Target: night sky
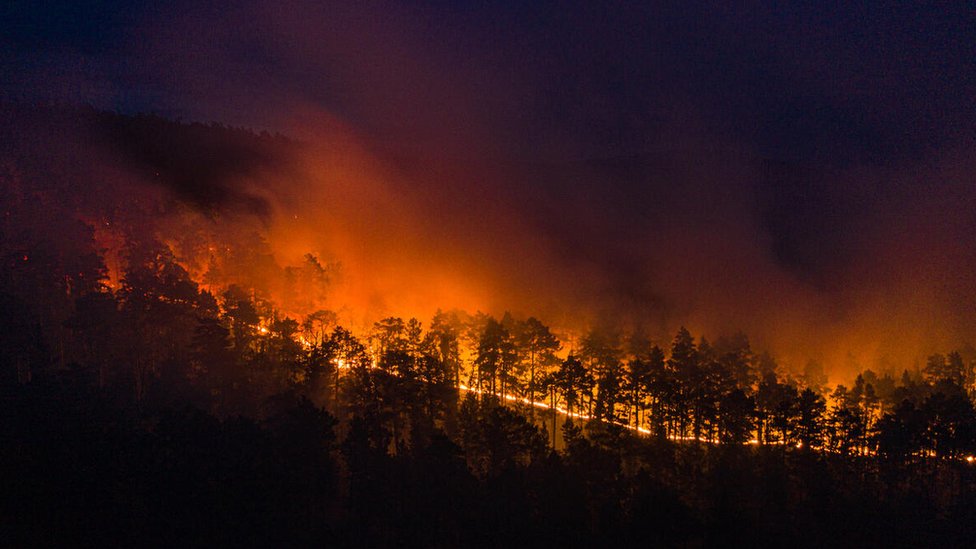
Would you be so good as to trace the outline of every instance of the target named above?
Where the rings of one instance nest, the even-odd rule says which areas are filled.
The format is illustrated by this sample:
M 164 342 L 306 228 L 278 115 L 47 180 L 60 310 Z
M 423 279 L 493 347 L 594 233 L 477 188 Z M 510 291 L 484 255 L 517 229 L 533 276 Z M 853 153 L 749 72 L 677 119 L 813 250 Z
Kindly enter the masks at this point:
M 759 3 L 737 10 L 722 5 L 595 3 L 544 5 L 472 2 L 348 5 L 293 2 L 242 2 L 236 8 L 191 1 L 160 9 L 157 2 L 11 2 L 3 8 L 4 97 L 15 99 L 42 97 L 128 111 L 147 111 L 261 127 L 277 127 L 283 110 L 307 101 L 379 136 L 413 142 L 410 136 L 443 133 L 430 146 L 488 137 L 499 152 L 531 158 L 554 154 L 577 156 L 638 153 L 674 145 L 673 133 L 717 135 L 758 154 L 781 159 L 895 162 L 972 137 L 976 107 L 972 5 L 936 8 L 915 3 L 891 5 L 809 2 Z
M 971 6 L 829 2 L 755 3 L 734 10 L 725 4 L 458 2 L 402 3 L 237 2 L 230 6 L 194 1 L 161 7 L 158 2 L 10 2 L 0 8 L 0 99 L 9 103 L 51 101 L 278 131 L 311 142 L 355 141 L 363 194 L 384 213 L 364 226 L 345 221 L 354 215 L 335 212 L 362 204 L 343 194 L 321 153 L 304 165 L 321 176 L 322 206 L 296 207 L 307 201 L 292 187 L 271 188 L 280 219 L 310 219 L 320 230 L 346 230 L 346 238 L 316 243 L 385 278 L 404 267 L 408 252 L 425 256 L 430 272 L 452 272 L 472 285 L 456 291 L 487 307 L 514 308 L 638 316 L 665 330 L 681 323 L 716 332 L 742 328 L 781 354 L 820 352 L 823 359 L 849 355 L 856 343 L 862 367 L 890 352 L 916 353 L 973 342 L 976 315 L 976 146 L 976 10 Z M 403 253 L 384 254 L 382 242 L 407 231 Z M 376 292 L 410 292 L 410 284 L 377 286 Z

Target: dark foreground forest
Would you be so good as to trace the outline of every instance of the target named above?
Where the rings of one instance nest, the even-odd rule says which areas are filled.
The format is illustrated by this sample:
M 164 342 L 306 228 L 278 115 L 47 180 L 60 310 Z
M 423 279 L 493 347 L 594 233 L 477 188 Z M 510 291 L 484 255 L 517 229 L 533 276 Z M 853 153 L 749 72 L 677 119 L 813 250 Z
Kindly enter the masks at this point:
M 356 333 L 325 307 L 292 319 L 274 299 L 319 306 L 337 267 L 310 254 L 300 266 L 278 267 L 258 234 L 196 230 L 217 220 L 229 206 L 262 216 L 262 202 L 226 183 L 254 166 L 275 167 L 298 145 L 283 138 L 211 125 L 181 124 L 153 117 L 132 118 L 85 110 L 5 108 L 0 190 L 0 540 L 10 546 L 535 546 L 970 546 L 976 538 L 976 419 L 972 349 L 948 350 L 904 371 L 864 371 L 849 385 L 829 385 L 818 362 L 789 370 L 737 333 L 706 340 L 682 328 L 661 343 L 629 326 L 603 323 L 569 339 L 532 316 L 441 311 L 428 321 L 387 317 Z M 126 176 L 93 170 L 86 142 L 68 140 L 56 151 L 42 146 L 43 136 L 73 132 L 94 127 L 105 148 L 121 151 L 148 175 L 167 180 L 165 190 L 131 187 Z M 203 213 L 174 232 L 168 222 L 185 210 Z

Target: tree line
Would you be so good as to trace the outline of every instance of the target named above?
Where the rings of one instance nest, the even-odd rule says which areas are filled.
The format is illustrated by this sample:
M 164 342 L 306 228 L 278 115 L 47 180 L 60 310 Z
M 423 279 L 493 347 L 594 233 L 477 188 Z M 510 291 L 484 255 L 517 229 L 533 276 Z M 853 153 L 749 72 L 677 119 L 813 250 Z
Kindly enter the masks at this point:
M 3 290 L 5 352 L 1 379 L 8 385 L 28 383 L 38 375 L 75 376 L 133 406 L 191 403 L 220 417 L 255 413 L 263 399 L 285 392 L 299 393 L 343 420 L 365 413 L 383 426 L 391 451 L 432 430 L 457 425 L 459 401 L 465 394 L 496 398 L 544 429 L 553 442 L 564 421 L 582 423 L 591 420 L 627 427 L 648 436 L 716 444 L 779 444 L 852 455 L 879 455 L 906 460 L 967 457 L 976 451 L 976 414 L 973 409 L 974 363 L 957 352 L 929 357 L 923 369 L 899 375 L 862 371 L 851 386 L 828 388 L 821 368 L 811 362 L 800 376 L 783 371 L 768 353 L 756 353 L 743 333 L 710 342 L 681 328 L 664 349 L 635 334 L 625 337 L 610 327 L 594 327 L 570 349 L 539 319 L 438 310 L 426 329 L 418 319 L 384 318 L 359 336 L 337 324 L 337 314 L 322 309 L 298 321 L 284 316 L 252 290 L 231 285 L 215 295 L 202 288 L 177 261 L 169 247 L 151 238 L 127 242 L 125 273 L 115 291 L 105 285 L 105 266 L 91 242 L 91 229 L 80 222 L 65 222 L 62 240 L 31 248 L 12 247 L 5 240 Z
M 973 357 L 965 350 L 930 356 L 916 371 L 860 373 L 849 386 L 828 387 L 821 366 L 812 362 L 800 373 L 790 372 L 740 334 L 708 340 L 683 328 L 659 343 L 603 324 L 572 340 L 533 317 L 439 310 L 428 322 L 389 316 L 354 334 L 333 311 L 319 310 L 295 320 L 280 313 L 263 285 L 234 278 L 233 265 L 259 262 L 261 278 L 279 275 L 311 305 L 333 269 L 310 255 L 301 267 L 274 270 L 256 238 L 242 240 L 235 261 L 192 266 L 177 257 L 179 249 L 206 246 L 204 236 L 188 230 L 179 242 L 160 242 L 149 220 L 167 205 L 138 194 L 131 204 L 93 200 L 119 189 L 64 185 L 72 169 L 4 151 L 0 177 L 0 532 L 11 545 L 331 544 L 361 546 L 666 545 L 839 546 L 967 544 L 976 533 L 976 469 L 967 461 L 976 451 Z M 100 245 L 99 231 L 124 235 L 116 258 Z M 196 128 L 211 138 L 219 129 Z

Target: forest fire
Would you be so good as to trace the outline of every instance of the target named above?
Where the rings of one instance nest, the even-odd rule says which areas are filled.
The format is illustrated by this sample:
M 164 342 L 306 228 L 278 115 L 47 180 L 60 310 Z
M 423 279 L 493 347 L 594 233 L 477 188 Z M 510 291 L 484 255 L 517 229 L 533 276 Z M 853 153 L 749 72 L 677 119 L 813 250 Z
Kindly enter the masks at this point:
M 0 532 L 3 546 L 518 547 L 963 547 L 976 540 L 976 176 L 976 85 L 971 6 L 728 5 L 647 3 L 315 2 L 300 0 L 136 2 L 18 3 L 0 10 L 0 447 Z
M 92 273 L 72 270 L 63 283 L 69 296 L 83 297 L 85 291 L 114 301 L 121 312 L 128 307 L 189 306 L 187 319 L 208 317 L 227 331 L 228 346 L 244 354 L 263 354 L 286 341 L 298 345 L 294 350 L 278 349 L 277 353 L 320 353 L 337 333 L 350 340 L 340 345 L 366 348 L 368 369 L 404 377 L 386 355 L 393 340 L 399 353 L 409 346 L 411 369 L 427 359 L 439 362 L 457 390 L 480 395 L 493 394 L 508 403 L 551 411 L 584 423 L 597 420 L 641 434 L 661 433 L 671 440 L 717 444 L 730 439 L 753 445 L 787 445 L 871 455 L 877 451 L 868 440 L 845 441 L 847 435 L 828 435 L 818 423 L 830 414 L 852 413 L 856 418 L 844 429 L 867 432 L 878 427 L 897 406 L 897 395 L 944 378 L 971 392 L 974 354 L 930 355 L 925 371 L 916 365 L 897 380 L 893 362 L 877 371 L 866 369 L 851 386 L 828 390 L 822 364 L 809 359 L 802 369 L 794 363 L 779 364 L 771 355 L 753 352 L 744 336 L 697 341 L 679 333 L 695 358 L 674 358 L 680 349 L 673 347 L 669 356 L 651 342 L 668 340 L 670 336 L 641 330 L 639 325 L 595 319 L 582 314 L 551 330 L 536 319 L 506 314 L 500 322 L 489 314 L 464 312 L 463 306 L 479 302 L 465 284 L 431 274 L 413 258 L 384 265 L 321 259 L 311 251 L 316 244 L 303 220 L 330 217 L 328 213 L 284 216 L 284 225 L 260 227 L 249 212 L 210 217 L 192 207 L 173 202 L 170 210 L 139 218 L 143 223 L 97 217 L 90 213 L 72 214 L 81 219 L 82 253 L 95 260 Z M 423 302 L 417 309 L 434 319 L 426 335 L 418 321 L 380 315 L 393 306 L 409 311 L 410 303 L 394 300 L 401 293 Z M 424 285 L 410 278 L 406 290 L 380 283 L 390 268 L 399 273 L 421 270 L 420 278 L 435 278 L 434 293 L 413 290 Z M 392 233 L 409 234 L 416 223 L 391 204 L 387 213 L 398 220 L 389 227 L 378 227 L 378 242 L 394 240 Z M 165 189 L 131 187 L 137 201 L 163 209 Z M 736 404 L 750 409 L 745 418 L 723 418 L 726 398 L 746 399 Z M 392 183 L 375 174 L 365 193 L 378 201 Z M 532 328 L 545 333 L 544 359 L 527 339 Z M 357 359 L 337 354 L 331 367 L 350 373 Z M 364 176 L 359 175 L 340 202 L 358 200 Z M 347 279 L 363 280 L 362 268 L 377 272 L 366 291 Z M 352 165 L 360 168 L 374 161 L 358 150 Z M 377 242 L 373 244 L 375 256 L 398 255 Z M 314 373 L 291 372 L 282 379 L 312 379 Z M 553 393 L 547 402 L 534 399 L 544 385 Z M 698 401 L 672 392 L 683 383 Z M 147 358 L 149 378 L 160 375 L 153 358 Z M 302 255 L 300 263 L 284 264 L 277 257 Z M 248 331 L 266 341 L 257 346 L 248 342 Z M 698 419 L 695 409 L 706 409 L 711 416 Z M 177 346 L 194 341 L 195 335 L 186 334 Z M 89 279 L 91 286 L 78 286 L 74 279 Z M 436 305 L 447 305 L 450 315 L 435 310 Z M 539 303 L 531 299 L 519 298 L 524 305 Z M 519 389 L 517 394 L 504 390 L 505 385 Z M 336 249 L 334 238 L 324 249 Z M 14 194 L 14 204 L 27 204 Z M 679 366 L 682 359 L 694 366 Z M 411 332 L 409 345 L 402 339 Z

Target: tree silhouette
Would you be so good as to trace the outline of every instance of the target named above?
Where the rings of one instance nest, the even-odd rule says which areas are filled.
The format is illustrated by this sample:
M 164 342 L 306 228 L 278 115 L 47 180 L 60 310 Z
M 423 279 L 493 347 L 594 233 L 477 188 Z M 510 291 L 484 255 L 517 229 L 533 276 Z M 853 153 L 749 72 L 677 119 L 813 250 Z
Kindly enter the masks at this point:
M 675 381 L 667 366 L 664 351 L 655 345 L 651 349 L 647 361 L 648 373 L 647 384 L 645 389 L 650 398 L 650 409 L 651 431 L 657 436 L 666 435 L 666 422 L 670 416 L 669 410 L 673 396 L 677 390 Z
M 680 437 L 686 436 L 688 432 L 687 427 L 688 423 L 692 418 L 694 392 L 701 377 L 699 368 L 697 350 L 692 337 L 686 328 L 681 327 L 672 342 L 670 357 L 667 361 L 667 371 L 674 379 L 668 399 L 670 431 Z
M 927 426 L 927 421 L 922 412 L 916 408 L 915 404 L 908 400 L 903 400 L 893 411 L 885 415 L 878 423 L 876 438 L 879 455 L 892 460 L 905 461 L 918 458 L 926 444 L 925 437 Z
M 717 359 L 723 370 L 729 374 L 735 381 L 737 387 L 746 393 L 750 393 L 756 383 L 756 370 L 753 363 L 755 358 L 748 339 L 745 334 L 739 332 L 731 337 L 722 337 L 717 340 L 714 346 Z
M 755 403 L 753 399 L 745 394 L 742 389 L 737 388 L 722 396 L 718 406 L 717 435 L 719 441 L 726 444 L 737 445 L 748 441 L 754 428 Z
M 478 369 L 479 388 L 482 387 L 483 380 L 487 380 L 488 384 L 487 390 L 494 394 L 496 393 L 496 379 L 501 379 L 500 390 L 501 394 L 505 395 L 505 382 L 509 377 L 509 373 L 514 367 L 517 358 L 514 344 L 508 331 L 494 318 L 489 317 L 479 340 L 475 362 Z
M 590 394 L 595 383 L 593 376 L 583 365 L 579 358 L 571 354 L 562 363 L 554 378 L 554 385 L 566 403 L 570 419 L 577 410 L 583 395 Z
M 838 385 L 832 395 L 832 399 L 835 403 L 828 416 L 829 428 L 828 447 L 833 451 L 845 455 L 863 450 L 862 443 L 867 435 L 865 431 L 866 420 L 859 396 L 842 385 Z
M 168 248 L 153 240 L 139 242 L 130 242 L 128 250 L 128 266 L 119 291 L 122 314 L 130 329 L 136 332 L 142 345 L 132 348 L 130 354 L 133 364 L 133 395 L 136 401 L 142 401 L 152 381 L 164 374 L 172 382 L 183 373 L 176 370 L 186 363 L 185 351 L 190 348 L 197 317 L 217 315 L 217 303 L 208 293 L 201 293 L 185 269 L 177 263 Z
M 516 338 L 516 344 L 528 366 L 529 375 L 527 396 L 530 401 L 535 401 L 537 390 L 536 372 L 538 368 L 550 368 L 559 362 L 556 354 L 562 346 L 558 339 L 552 334 L 547 326 L 534 317 L 530 317 L 523 322 L 519 323 Z M 530 412 L 534 414 L 534 408 L 530 408 Z
M 460 352 L 460 337 L 463 330 L 463 324 L 457 312 L 444 313 L 439 308 L 431 321 L 430 334 L 439 359 L 446 367 L 451 368 L 454 373 L 453 384 L 460 387 L 461 381 L 461 368 L 462 364 Z
M 650 360 L 636 357 L 626 363 L 624 374 L 624 389 L 627 395 L 627 402 L 630 408 L 631 422 L 635 428 L 642 428 L 643 424 L 641 415 L 646 407 L 645 400 L 649 394 L 653 373 Z
M 331 371 L 333 375 L 332 392 L 335 415 L 340 416 L 339 412 L 342 408 L 340 385 L 344 372 L 348 372 L 351 381 L 347 392 L 350 398 L 346 405 L 353 410 L 375 410 L 375 388 L 370 373 L 372 362 L 364 345 L 349 331 L 341 326 L 337 326 L 326 341 L 320 347 L 321 364 L 326 366 L 327 371 Z
M 797 414 L 795 426 L 797 440 L 806 448 L 818 448 L 822 447 L 823 436 L 825 428 L 826 412 L 826 401 L 819 393 L 808 387 L 799 394 L 796 409 Z
M 260 319 L 253 301 L 249 295 L 240 287 L 233 285 L 222 293 L 222 307 L 227 317 L 231 319 L 231 331 L 233 338 L 233 346 L 237 354 L 243 358 L 252 351 L 251 345 L 257 332 Z
M 617 365 L 604 369 L 596 383 L 597 396 L 593 414 L 595 418 L 613 423 L 618 421 L 617 411 L 616 413 L 617 404 L 624 401 L 623 377 L 619 363 Z

